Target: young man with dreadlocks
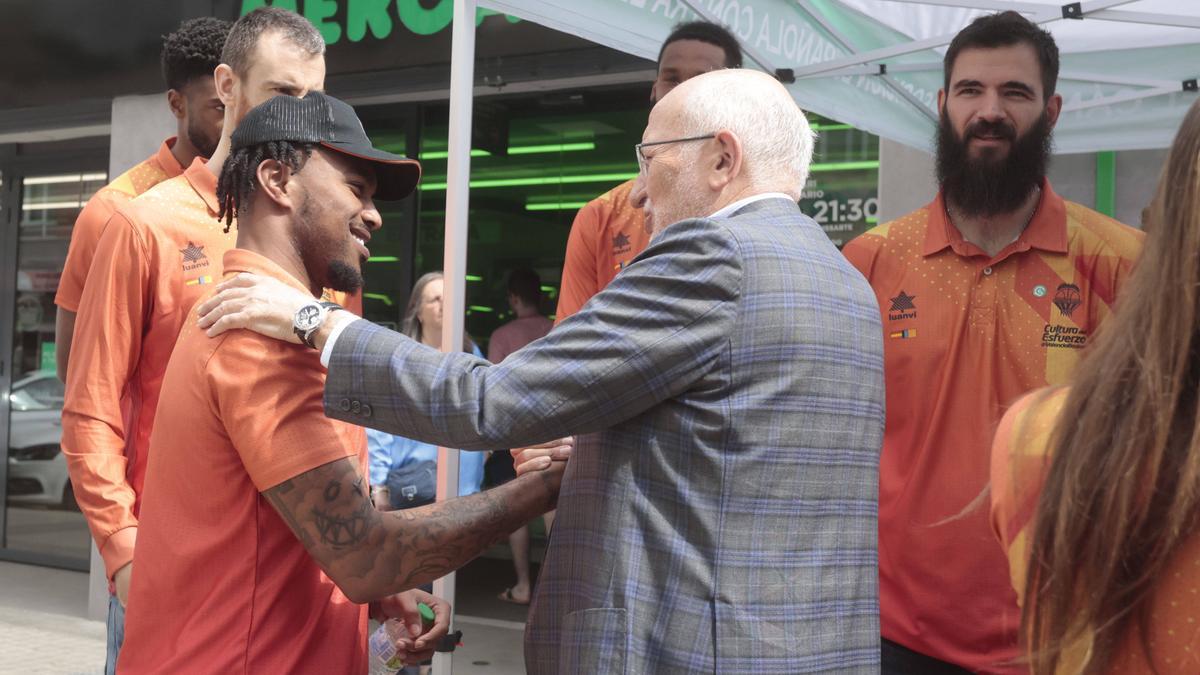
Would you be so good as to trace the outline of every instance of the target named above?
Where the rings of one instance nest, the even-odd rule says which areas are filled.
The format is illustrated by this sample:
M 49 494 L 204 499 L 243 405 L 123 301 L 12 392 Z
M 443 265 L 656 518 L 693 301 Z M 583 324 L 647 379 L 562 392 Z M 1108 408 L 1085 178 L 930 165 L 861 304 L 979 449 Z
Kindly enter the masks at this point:
M 459 567 L 535 515 L 552 508 L 564 464 L 525 475 L 495 490 L 405 511 L 377 512 L 368 496 L 363 428 L 325 417 L 323 403 L 325 373 L 314 350 L 241 330 L 209 338 L 192 313 L 169 360 L 151 451 L 155 459 L 147 476 L 126 646 L 120 661 L 121 673 L 185 671 L 199 663 L 210 672 L 315 673 L 366 673 L 367 607 L 407 620 L 411 636 L 400 641 L 412 663 L 424 658 L 449 625 L 449 607 L 422 591 L 406 591 Z M 270 277 L 309 296 L 310 300 L 296 315 L 295 331 L 306 343 L 336 305 L 318 302 L 323 288 L 358 291 L 371 237 L 382 223 L 373 199 L 399 200 L 414 190 L 421 172 L 416 162 L 373 148 L 351 106 L 315 91 L 303 98 L 277 97 L 250 112 L 233 136 L 233 151 L 218 182 L 220 212 L 228 224 L 238 215 L 236 247 L 223 254 L 224 278 L 250 273 Z M 417 599 L 435 605 L 436 625 L 424 635 L 414 610 Z
M 234 243 L 217 220 L 216 174 L 228 153 L 230 132 L 253 105 L 280 94 L 300 95 L 324 86 L 324 42 L 311 23 L 294 13 L 270 7 L 252 11 L 234 23 L 222 48 L 221 63 L 209 73 L 224 109 L 223 133 L 209 164 L 198 156 L 181 175 L 165 181 L 117 209 L 102 232 L 80 299 L 62 419 L 62 447 L 77 502 L 87 519 L 115 592 L 110 607 L 110 662 L 120 648 L 124 609 L 132 571 L 142 488 L 163 373 L 182 324 L 195 301 L 220 274 L 221 254 Z
M 221 134 L 225 106 L 216 93 L 213 77 L 230 26 L 229 22 L 209 17 L 185 20 L 177 30 L 165 36 L 161 56 L 162 71 L 168 88 L 167 103 L 177 122 L 176 135 L 164 141 L 153 155 L 122 174 L 94 194 L 80 213 L 72 230 L 70 245 L 55 299 L 58 309 L 56 317 L 56 358 L 58 377 L 65 382 L 79 301 L 98 241 L 105 225 L 119 205 L 145 192 L 162 181 L 178 176 L 197 157 L 208 158 L 214 153 Z

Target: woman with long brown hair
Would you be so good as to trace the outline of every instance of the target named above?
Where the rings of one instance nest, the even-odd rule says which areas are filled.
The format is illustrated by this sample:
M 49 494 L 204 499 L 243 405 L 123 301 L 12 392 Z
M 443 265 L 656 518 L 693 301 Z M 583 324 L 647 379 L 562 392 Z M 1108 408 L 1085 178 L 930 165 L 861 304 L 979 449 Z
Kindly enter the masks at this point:
M 1073 673 L 1200 673 L 1200 394 L 1200 105 L 1191 107 L 1176 137 L 1150 211 L 1146 247 L 1117 306 L 1080 365 L 1070 388 L 1034 393 L 1014 406 L 1003 419 L 992 450 L 993 524 L 1009 554 L 1012 582 L 1022 605 L 1022 631 L 1034 675 Z

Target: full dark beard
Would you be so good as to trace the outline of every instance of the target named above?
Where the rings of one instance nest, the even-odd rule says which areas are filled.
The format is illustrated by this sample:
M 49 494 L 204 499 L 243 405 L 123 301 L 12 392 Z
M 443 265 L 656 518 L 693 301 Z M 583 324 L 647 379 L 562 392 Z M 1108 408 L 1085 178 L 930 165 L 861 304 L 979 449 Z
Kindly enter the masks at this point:
M 220 139 L 219 135 L 214 138 L 204 133 L 199 127 L 198 116 L 189 116 L 188 125 L 186 131 L 188 140 L 197 151 L 202 158 L 209 159 L 214 154 Z
M 936 163 L 937 178 L 946 200 L 965 216 L 974 217 L 1011 213 L 1020 207 L 1045 176 L 1052 148 L 1051 125 L 1044 113 L 1025 135 L 1014 139 L 1010 126 L 976 122 L 967 128 L 962 139 L 955 133 L 943 109 L 938 125 Z M 999 158 L 990 156 L 975 158 L 970 157 L 967 140 L 974 134 L 985 132 L 1006 134 L 1010 141 L 1008 155 Z

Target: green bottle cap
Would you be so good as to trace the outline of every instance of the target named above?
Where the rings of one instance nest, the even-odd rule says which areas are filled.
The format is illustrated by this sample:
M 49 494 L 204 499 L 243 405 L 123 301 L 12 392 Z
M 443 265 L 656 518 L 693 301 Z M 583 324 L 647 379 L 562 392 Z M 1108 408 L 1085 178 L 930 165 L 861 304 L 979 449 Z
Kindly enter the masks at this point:
M 434 624 L 435 618 L 435 612 L 430 606 L 424 603 L 418 603 L 418 610 L 422 620 L 423 629 L 428 630 Z

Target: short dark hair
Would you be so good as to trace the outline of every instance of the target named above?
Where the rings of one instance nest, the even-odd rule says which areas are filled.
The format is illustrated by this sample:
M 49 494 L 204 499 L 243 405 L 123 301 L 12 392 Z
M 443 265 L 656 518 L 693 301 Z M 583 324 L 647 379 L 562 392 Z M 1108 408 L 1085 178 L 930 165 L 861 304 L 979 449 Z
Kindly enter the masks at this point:
M 202 17 L 183 21 L 177 30 L 163 37 L 161 64 L 164 79 L 168 88 L 178 91 L 182 89 L 194 78 L 205 76 L 212 77 L 214 69 L 221 63 L 222 50 L 231 27 L 230 22 L 211 17 Z
M 540 276 L 530 268 L 518 268 L 510 272 L 507 284 L 507 291 L 529 305 L 537 306 L 540 302 L 542 297 Z
M 316 145 L 311 143 L 297 143 L 286 141 L 270 141 L 253 146 L 249 146 L 232 151 L 222 167 L 217 186 L 217 196 L 219 207 L 218 219 L 226 222 L 225 232 L 229 231 L 235 217 L 245 209 L 258 186 L 256 172 L 259 165 L 266 160 L 274 160 L 285 164 L 294 172 L 300 171 L 310 157 Z
M 685 40 L 696 40 L 720 47 L 725 52 L 725 68 L 742 68 L 743 60 L 741 49 L 736 37 L 722 25 L 705 21 L 695 21 L 678 24 L 663 43 L 656 62 L 660 64 L 666 47 L 673 42 Z
M 264 6 L 247 13 L 236 21 L 230 30 L 221 55 L 222 63 L 229 65 L 239 77 L 244 77 L 252 65 L 255 47 L 262 36 L 269 32 L 280 32 L 291 43 L 311 55 L 319 55 L 325 53 L 325 42 L 311 22 L 294 12 L 276 7 Z
M 1026 44 L 1033 48 L 1040 64 L 1044 99 L 1049 99 L 1055 92 L 1059 69 L 1059 51 L 1052 35 L 1017 12 L 1012 10 L 978 17 L 956 35 L 949 45 L 944 58 L 944 89 L 949 92 L 951 73 L 956 59 L 962 50 L 972 48 L 995 48 Z

